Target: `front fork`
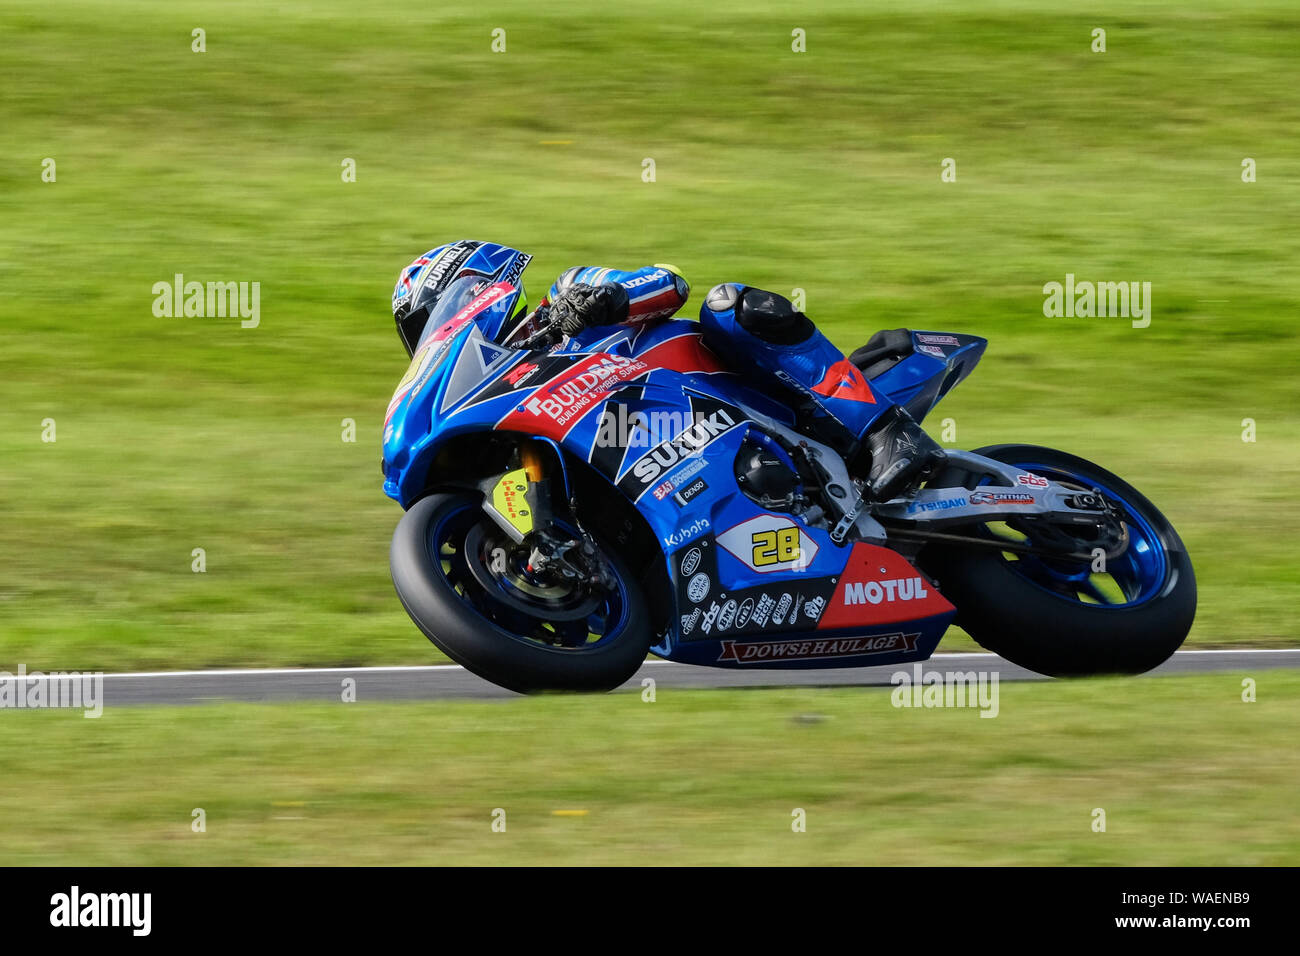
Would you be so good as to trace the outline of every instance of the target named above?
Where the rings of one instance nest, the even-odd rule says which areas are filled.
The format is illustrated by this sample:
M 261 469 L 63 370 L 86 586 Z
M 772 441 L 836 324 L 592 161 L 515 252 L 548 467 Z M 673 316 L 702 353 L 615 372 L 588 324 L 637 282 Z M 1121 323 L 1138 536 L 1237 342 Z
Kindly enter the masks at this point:
M 594 539 L 581 525 L 560 449 L 548 439 L 523 438 L 518 447 L 518 466 L 504 473 L 485 479 L 479 486 L 483 493 L 483 509 L 517 547 L 528 550 L 527 571 L 532 574 L 585 582 L 607 587 L 614 583 Z M 547 444 L 555 451 L 572 527 L 556 522 L 552 500 L 552 482 Z

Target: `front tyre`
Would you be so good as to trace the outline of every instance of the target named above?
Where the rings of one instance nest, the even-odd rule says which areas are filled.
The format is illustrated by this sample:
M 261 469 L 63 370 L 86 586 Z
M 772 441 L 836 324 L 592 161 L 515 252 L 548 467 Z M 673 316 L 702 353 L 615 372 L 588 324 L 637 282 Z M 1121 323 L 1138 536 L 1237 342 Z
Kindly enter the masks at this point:
M 401 603 L 424 634 L 450 658 L 486 680 L 523 694 L 545 690 L 606 691 L 621 685 L 637 671 L 653 641 L 647 605 L 630 569 L 611 549 L 597 542 L 613 586 L 598 588 L 589 582 L 576 582 L 566 588 L 528 581 L 525 570 L 508 557 L 509 545 L 482 510 L 479 497 L 472 494 L 432 494 L 409 508 L 395 529 L 390 554 L 391 575 Z
M 1192 624 L 1196 606 L 1196 585 L 1191 562 L 1175 529 L 1150 501 L 1120 478 L 1091 462 L 1059 451 L 1031 445 L 1001 445 L 978 449 L 976 453 L 1086 492 L 1096 487 L 1122 511 L 1129 547 L 1121 554 L 1108 560 L 1099 574 L 1088 561 L 931 544 L 918 556 L 922 567 L 936 578 L 944 594 L 958 609 L 958 622 L 979 644 L 1022 666 L 1049 676 L 1079 676 L 1112 673 L 1140 673 L 1163 663 L 1182 644 Z M 1034 546 L 1034 524 L 1024 521 L 1015 530 L 1004 524 L 989 523 L 961 531 Z M 931 484 L 978 486 L 978 476 L 945 473 Z

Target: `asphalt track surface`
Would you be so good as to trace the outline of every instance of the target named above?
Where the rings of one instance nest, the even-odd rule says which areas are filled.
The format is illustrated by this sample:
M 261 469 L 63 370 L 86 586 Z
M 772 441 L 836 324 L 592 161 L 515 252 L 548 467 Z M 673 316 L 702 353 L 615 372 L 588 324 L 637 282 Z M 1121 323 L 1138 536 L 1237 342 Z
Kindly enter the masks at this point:
M 232 701 L 257 702 L 310 700 L 341 703 L 346 680 L 354 680 L 355 702 L 509 698 L 519 696 L 484 681 L 457 665 L 345 668 L 216 670 L 104 674 L 103 705 L 180 705 Z M 901 670 L 913 673 L 914 664 L 859 668 L 803 670 L 750 670 L 710 668 L 650 660 L 619 691 L 640 691 L 646 678 L 653 678 L 657 691 L 680 689 L 831 686 L 889 687 L 891 675 Z M 1177 674 L 1300 668 L 1300 650 L 1180 650 L 1172 659 L 1143 677 Z M 992 653 L 939 654 L 922 664 L 923 671 L 973 671 L 998 672 L 1000 681 L 1045 679 Z

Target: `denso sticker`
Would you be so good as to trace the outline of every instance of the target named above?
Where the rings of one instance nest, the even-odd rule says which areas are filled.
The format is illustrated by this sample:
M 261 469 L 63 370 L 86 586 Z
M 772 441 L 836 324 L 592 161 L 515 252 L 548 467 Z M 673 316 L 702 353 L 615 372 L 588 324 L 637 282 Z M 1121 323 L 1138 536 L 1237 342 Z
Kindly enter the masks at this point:
M 802 660 L 829 659 L 894 652 L 915 651 L 919 633 L 906 634 L 898 633 L 868 637 L 857 637 L 837 639 L 809 639 L 744 642 L 733 640 L 722 640 L 718 662 L 727 661 L 743 664 L 751 664 L 785 660 Z
M 716 537 L 718 544 L 752 570 L 761 573 L 777 571 L 800 571 L 806 569 L 814 560 L 819 549 L 815 541 L 792 520 L 784 516 L 769 514 L 750 519 L 729 529 Z

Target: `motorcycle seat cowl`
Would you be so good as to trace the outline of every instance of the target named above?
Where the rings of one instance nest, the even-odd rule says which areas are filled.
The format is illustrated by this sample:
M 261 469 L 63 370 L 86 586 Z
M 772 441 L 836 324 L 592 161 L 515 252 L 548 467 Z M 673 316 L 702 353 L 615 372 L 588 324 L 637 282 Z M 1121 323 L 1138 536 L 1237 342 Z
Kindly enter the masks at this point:
M 880 375 L 913 353 L 912 334 L 908 329 L 879 330 L 872 335 L 868 342 L 851 354 L 850 362 L 859 369 L 868 380 Z

